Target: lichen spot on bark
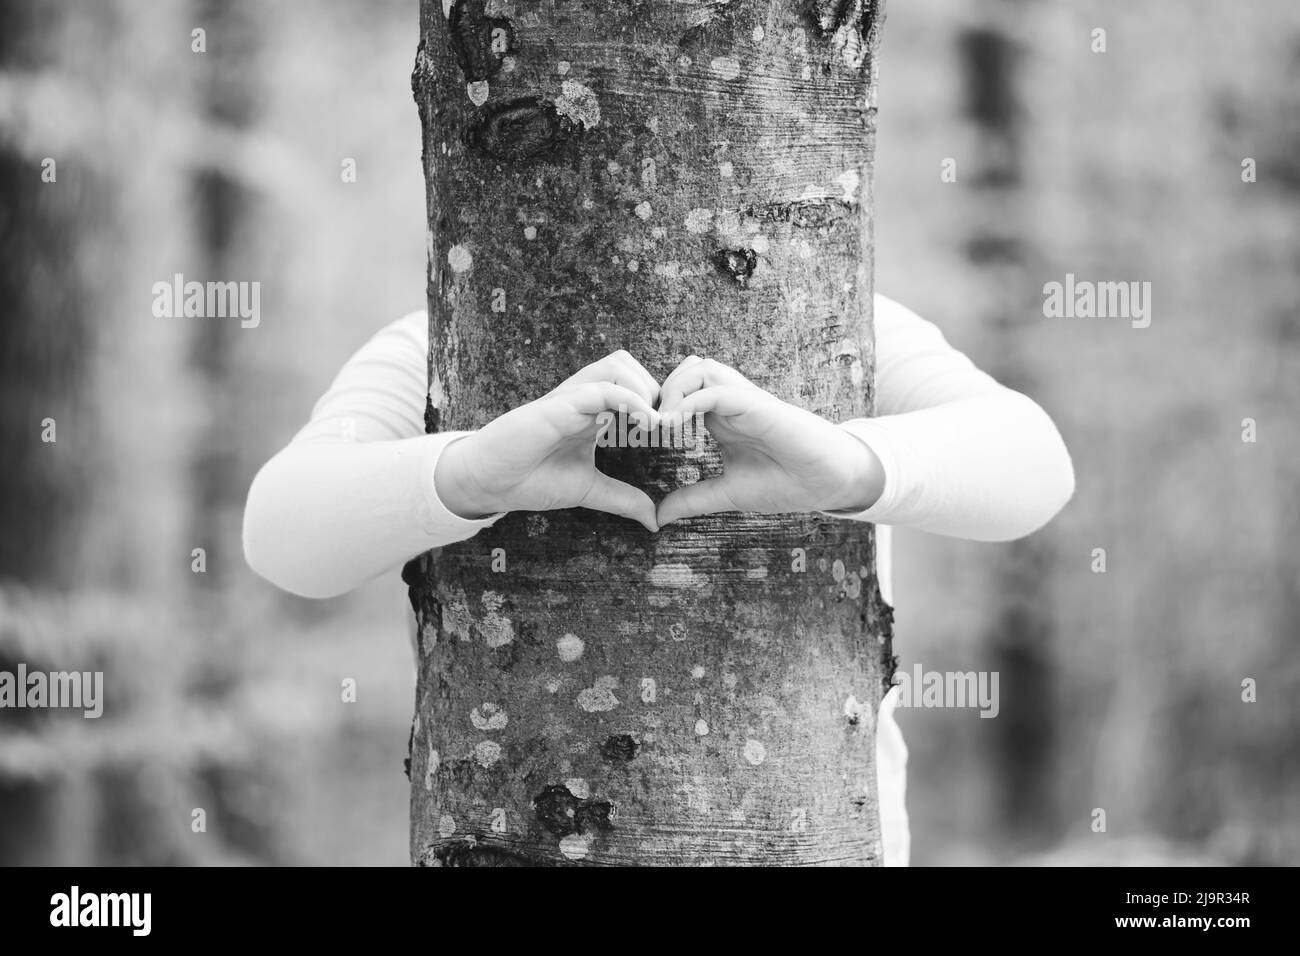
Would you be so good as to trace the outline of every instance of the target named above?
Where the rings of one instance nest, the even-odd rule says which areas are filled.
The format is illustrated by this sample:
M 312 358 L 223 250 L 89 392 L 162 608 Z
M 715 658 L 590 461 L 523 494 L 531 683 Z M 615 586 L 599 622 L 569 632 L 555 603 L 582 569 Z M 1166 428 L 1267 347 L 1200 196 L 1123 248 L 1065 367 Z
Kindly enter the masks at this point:
M 579 693 L 577 703 L 582 710 L 589 712 L 603 712 L 613 710 L 620 702 L 613 692 L 619 685 L 619 679 L 611 675 L 606 675 L 596 679 L 592 686 L 584 689 Z
M 508 715 L 502 708 L 492 702 L 485 702 L 479 706 L 472 709 L 470 716 L 471 722 L 475 728 L 481 731 L 494 731 L 503 729 L 508 724 Z
M 566 79 L 561 83 L 561 94 L 555 103 L 555 108 L 558 113 L 580 127 L 588 129 L 593 128 L 599 124 L 601 117 L 600 105 L 594 92 L 588 87 L 574 80 Z
M 443 629 L 449 636 L 464 641 L 470 640 L 473 623 L 473 617 L 469 609 L 466 597 L 462 589 L 456 589 L 451 596 L 451 600 L 443 607 L 442 619 Z
M 488 740 L 478 743 L 474 749 L 474 759 L 482 769 L 489 769 L 499 761 L 502 755 L 502 748 L 497 742 Z
M 457 244 L 452 246 L 448 253 L 448 263 L 452 270 L 458 274 L 466 272 L 473 266 L 473 256 L 468 246 L 464 244 Z
M 648 576 L 648 582 L 652 587 L 678 589 L 691 589 L 708 587 L 708 577 L 691 569 L 687 564 L 671 563 L 669 564 L 658 564 L 652 567 Z
M 514 628 L 511 618 L 501 613 L 505 598 L 495 591 L 485 591 L 480 598 L 486 612 L 478 624 L 478 628 L 483 634 L 489 648 L 497 648 L 513 642 L 514 636 Z
M 561 660 L 567 663 L 575 662 L 582 656 L 585 646 L 582 639 L 571 633 L 566 633 L 557 642 L 557 652 Z

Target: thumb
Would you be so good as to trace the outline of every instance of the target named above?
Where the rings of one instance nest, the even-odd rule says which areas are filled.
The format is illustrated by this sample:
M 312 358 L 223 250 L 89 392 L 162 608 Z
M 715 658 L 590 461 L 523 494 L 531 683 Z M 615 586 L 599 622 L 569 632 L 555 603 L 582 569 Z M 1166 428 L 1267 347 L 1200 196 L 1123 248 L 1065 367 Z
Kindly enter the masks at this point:
M 652 532 L 658 531 L 654 503 L 645 492 L 597 471 L 595 481 L 578 506 L 625 517 L 640 523 Z
M 682 518 L 719 512 L 739 510 L 727 494 L 725 474 L 723 477 L 707 479 L 675 489 L 659 503 L 657 518 L 660 527 Z

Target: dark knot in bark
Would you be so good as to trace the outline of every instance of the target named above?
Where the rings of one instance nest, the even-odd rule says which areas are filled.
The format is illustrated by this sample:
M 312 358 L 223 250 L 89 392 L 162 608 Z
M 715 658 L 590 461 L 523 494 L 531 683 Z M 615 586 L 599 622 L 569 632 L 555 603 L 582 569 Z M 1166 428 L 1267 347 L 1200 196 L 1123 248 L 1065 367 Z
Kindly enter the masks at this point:
M 723 249 L 716 251 L 712 257 L 712 262 L 719 273 L 732 279 L 740 286 L 746 286 L 753 274 L 757 265 L 758 258 L 756 253 L 753 249 L 746 248 L 742 249 Z
M 627 734 L 609 735 L 600 746 L 601 755 L 607 762 L 629 762 L 635 758 L 639 750 L 640 745 L 635 738 Z
M 558 113 L 553 103 L 541 98 L 521 98 L 481 110 L 477 121 L 467 128 L 464 135 L 465 145 L 471 149 L 507 162 L 519 162 L 551 152 L 576 129 L 569 121 Z
M 512 49 L 514 37 L 513 27 L 507 18 L 486 16 L 484 0 L 456 0 L 450 11 L 448 22 L 450 44 L 466 80 L 470 82 L 483 81 L 497 74 L 505 57 Z
M 538 820 L 553 836 L 562 837 L 577 833 L 584 833 L 594 830 L 606 830 L 611 828 L 612 804 L 607 801 L 578 798 L 564 785 L 547 785 L 533 800 L 533 809 Z

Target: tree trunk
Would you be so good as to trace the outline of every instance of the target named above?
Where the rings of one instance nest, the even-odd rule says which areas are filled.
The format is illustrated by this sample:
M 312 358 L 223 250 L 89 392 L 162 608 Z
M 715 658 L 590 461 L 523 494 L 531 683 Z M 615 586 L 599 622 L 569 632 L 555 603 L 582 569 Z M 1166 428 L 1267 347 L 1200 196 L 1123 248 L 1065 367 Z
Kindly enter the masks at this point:
M 207 321 L 193 323 L 188 372 L 196 378 L 212 411 L 189 453 L 190 508 L 188 537 L 207 550 L 211 559 L 203 575 L 188 574 L 186 584 L 208 595 L 223 584 L 230 563 L 224 556 L 238 551 L 238 543 L 230 535 L 240 522 L 231 518 L 242 510 L 244 469 L 239 459 L 240 431 L 237 342 L 225 322 Z M 206 120 L 230 132 L 245 132 L 254 126 L 267 83 L 262 73 L 261 39 L 265 25 L 260 4 L 233 0 L 199 0 L 197 22 L 204 24 L 211 35 L 224 38 L 207 51 L 198 100 Z M 194 271 L 223 282 L 252 272 L 247 256 L 248 233 L 255 228 L 254 213 L 260 198 L 224 164 L 204 164 L 195 170 L 191 182 L 193 219 L 197 229 Z
M 966 116 L 971 123 L 975 138 L 967 198 L 972 212 L 966 252 L 973 269 L 985 279 L 991 291 L 978 324 L 997 345 L 988 369 L 1000 381 L 1041 399 L 1046 389 L 1034 377 L 1027 327 L 1042 320 L 1041 280 L 1048 271 L 1027 218 L 1033 195 L 1025 170 L 1032 153 L 1024 144 L 1031 131 L 1024 96 L 1025 37 L 1034 35 L 1036 12 L 1027 0 L 987 0 L 976 7 L 981 22 L 959 34 Z M 997 550 L 987 565 L 992 608 L 979 642 L 1001 680 L 1003 704 L 992 732 L 998 814 L 1002 833 L 997 844 L 1014 852 L 1051 845 L 1064 822 L 1056 819 L 1054 790 L 1058 706 L 1057 674 L 1053 659 L 1052 589 L 1046 584 L 1059 562 L 1050 535 L 1037 534 L 1008 543 Z
M 86 317 L 93 301 L 78 256 L 98 238 L 85 235 L 107 218 L 103 183 L 65 153 L 46 157 L 49 147 L 17 122 L 0 140 L 0 299 L 4 310 L 0 323 L 0 447 L 5 451 L 0 473 L 0 580 L 59 586 L 76 579 L 71 546 L 85 513 L 84 475 L 75 450 L 89 442 L 92 429 L 79 427 L 89 409 L 83 386 L 91 338 Z M 34 2 L 14 2 L 0 10 L 0 73 L 8 77 L 51 77 L 60 52 L 47 39 L 63 21 L 63 13 Z
M 554 0 L 423 0 L 414 89 L 423 125 L 429 232 L 430 431 L 470 429 L 543 394 L 581 366 L 624 347 L 661 379 L 689 353 L 718 358 L 780 397 L 836 421 L 871 413 L 873 402 L 871 174 L 875 123 L 875 50 L 882 12 L 879 0 L 577 3 Z M 892 673 L 889 609 L 877 591 L 873 528 L 816 514 L 725 514 L 683 521 L 653 535 L 623 519 L 577 510 L 508 516 L 471 540 L 421 557 L 405 571 L 420 628 L 420 662 L 411 751 L 411 854 L 419 865 L 622 864 L 871 864 L 881 858 L 875 777 L 875 715 Z M 599 467 L 660 497 L 674 486 L 719 473 L 717 446 L 705 440 L 699 447 L 600 449 Z

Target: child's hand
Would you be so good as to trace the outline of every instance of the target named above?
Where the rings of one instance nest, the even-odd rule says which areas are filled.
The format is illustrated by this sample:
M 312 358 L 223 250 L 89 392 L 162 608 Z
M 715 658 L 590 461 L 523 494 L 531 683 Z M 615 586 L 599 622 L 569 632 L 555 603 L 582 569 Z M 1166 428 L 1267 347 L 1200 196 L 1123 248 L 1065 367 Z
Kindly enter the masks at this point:
M 736 370 L 717 362 L 690 355 L 663 382 L 659 412 L 665 419 L 678 414 L 683 421 L 698 413 L 705 413 L 704 423 L 721 448 L 725 474 L 674 490 L 659 503 L 658 520 L 660 527 L 683 517 L 726 511 L 774 512 L 863 510 L 873 505 L 883 491 L 884 473 L 879 460 L 866 444 L 845 430 L 812 413 L 786 403 L 757 387 Z
M 659 415 L 653 408 L 660 388 L 651 375 L 628 353 L 620 350 L 581 370 L 546 396 L 504 414 L 476 432 L 451 444 L 442 452 L 435 469 L 435 487 L 445 506 L 462 517 L 478 517 L 505 511 L 538 511 L 582 507 L 635 519 L 653 532 L 658 529 L 653 501 L 643 491 L 598 472 L 594 462 L 597 437 L 604 427 L 597 417 L 600 413 L 623 410 L 645 420 L 635 423 L 650 428 L 658 427 Z

